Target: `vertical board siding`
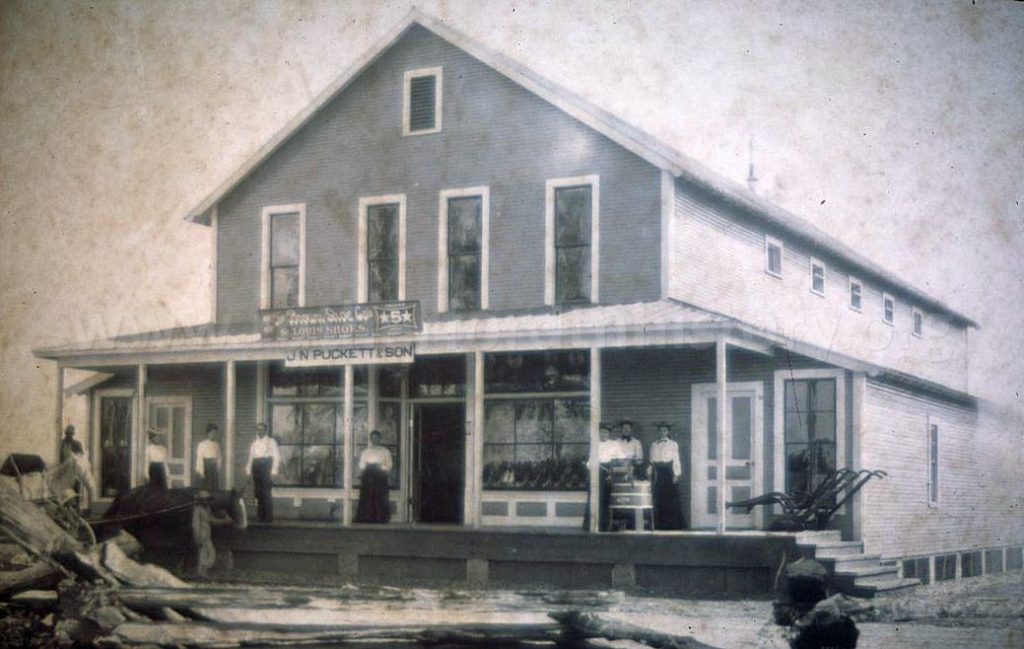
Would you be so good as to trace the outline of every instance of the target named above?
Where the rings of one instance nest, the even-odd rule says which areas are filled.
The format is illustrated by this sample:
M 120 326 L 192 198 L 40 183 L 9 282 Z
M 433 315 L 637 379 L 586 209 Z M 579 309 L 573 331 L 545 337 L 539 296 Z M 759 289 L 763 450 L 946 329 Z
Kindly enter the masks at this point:
M 660 171 L 426 30 L 416 26 L 218 204 L 218 320 L 225 323 L 254 321 L 259 299 L 260 257 L 260 211 L 267 205 L 305 203 L 307 212 L 306 305 L 356 302 L 357 203 L 360 196 L 405 193 L 407 198 L 407 299 L 419 300 L 428 315 L 437 309 L 437 194 L 444 189 L 489 185 L 491 205 L 491 240 L 490 307 L 495 310 L 541 306 L 544 298 L 544 218 L 545 180 L 552 178 L 593 174 L 601 176 L 600 302 L 611 303 L 658 299 L 660 288 L 660 242 Z M 443 66 L 443 131 L 428 135 L 402 136 L 402 87 L 404 70 Z
M 863 305 L 861 313 L 849 308 L 848 282 L 851 269 L 825 251 L 809 249 L 780 232 L 768 232 L 763 226 L 681 181 L 677 181 L 672 270 L 669 274 L 669 294 L 677 299 L 740 319 L 751 324 L 832 351 L 917 375 L 959 390 L 967 390 L 966 355 L 966 332 L 941 315 L 924 309 L 899 292 L 884 286 L 896 299 L 895 327 L 882 323 L 882 286 L 854 271 L 863 284 Z M 771 276 L 765 272 L 764 242 L 766 234 L 781 239 L 784 247 L 782 279 Z M 826 264 L 826 289 L 824 298 L 810 291 L 810 258 L 814 256 Z M 911 308 L 919 306 L 925 316 L 924 337 L 912 336 Z
M 889 557 L 909 556 L 1005 545 L 1024 538 L 1024 517 L 1014 513 L 1011 505 L 1016 493 L 1009 485 L 1020 484 L 1020 432 L 983 424 L 972 410 L 931 399 L 869 380 L 865 398 L 862 450 L 864 468 L 885 470 L 889 475 L 883 480 L 870 483 L 863 491 L 865 519 L 862 526 L 865 551 Z M 928 505 L 928 417 L 940 427 L 940 465 L 938 506 Z

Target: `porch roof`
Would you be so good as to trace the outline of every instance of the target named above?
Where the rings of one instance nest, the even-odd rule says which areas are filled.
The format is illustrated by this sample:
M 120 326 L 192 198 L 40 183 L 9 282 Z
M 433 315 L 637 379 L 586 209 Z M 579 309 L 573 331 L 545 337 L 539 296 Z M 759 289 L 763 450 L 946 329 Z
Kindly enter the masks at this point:
M 770 355 L 779 348 L 842 368 L 960 401 L 973 401 L 970 395 L 921 378 L 818 347 L 671 299 L 648 302 L 483 313 L 475 318 L 456 313 L 426 316 L 421 332 L 409 335 L 372 338 L 373 343 L 415 343 L 417 354 L 459 353 L 590 347 L 639 347 L 681 345 L 711 345 L 724 336 L 728 345 Z M 37 357 L 59 361 L 67 367 L 98 368 L 148 363 L 200 363 L 205 362 L 279 360 L 291 349 L 313 346 L 365 346 L 369 338 L 287 341 L 266 340 L 261 337 L 256 323 L 234 324 L 205 323 L 33 350 Z

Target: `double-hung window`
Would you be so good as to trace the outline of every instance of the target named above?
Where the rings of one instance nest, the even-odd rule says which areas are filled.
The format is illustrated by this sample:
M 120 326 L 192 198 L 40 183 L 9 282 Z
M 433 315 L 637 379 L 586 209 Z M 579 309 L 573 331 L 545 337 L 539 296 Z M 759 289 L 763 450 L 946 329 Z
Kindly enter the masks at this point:
M 811 292 L 820 296 L 825 296 L 826 267 L 823 262 L 812 257 L 810 261 L 811 281 Z
M 783 245 L 781 241 L 772 237 L 765 236 L 765 271 L 770 275 L 781 278 L 782 274 Z
M 441 67 L 406 71 L 404 77 L 403 102 L 403 135 L 415 135 L 441 132 L 442 122 L 442 85 L 443 73 Z
M 912 308 L 912 332 L 915 337 L 923 337 L 923 312 L 916 308 Z
M 440 312 L 488 309 L 489 223 L 489 191 L 486 186 L 465 189 L 441 191 L 439 200 L 438 281 L 438 308 Z
M 862 310 L 863 294 L 863 287 L 861 282 L 852 277 L 849 280 L 849 305 L 852 310 L 859 312 Z
M 385 302 L 405 299 L 405 195 L 360 198 L 358 302 Z
M 260 309 L 277 309 L 304 306 L 304 279 L 305 204 L 266 207 L 262 214 L 262 256 Z
M 787 493 L 793 492 L 808 493 L 818 486 L 837 466 L 837 378 L 814 378 L 816 379 L 786 380 L 784 386 L 785 489 Z
M 883 322 L 890 325 L 894 325 L 895 309 L 895 302 L 893 297 L 887 293 L 882 293 L 882 303 L 883 311 L 882 316 Z
M 598 303 L 599 251 L 599 176 L 580 177 L 548 180 L 546 191 L 546 261 L 545 304 Z

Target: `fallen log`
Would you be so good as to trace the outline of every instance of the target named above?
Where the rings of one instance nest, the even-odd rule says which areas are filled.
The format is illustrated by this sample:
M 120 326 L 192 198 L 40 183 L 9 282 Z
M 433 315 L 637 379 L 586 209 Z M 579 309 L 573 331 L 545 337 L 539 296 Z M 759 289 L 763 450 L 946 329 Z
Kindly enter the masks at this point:
M 6 597 L 10 595 L 24 590 L 45 588 L 56 584 L 63 576 L 62 572 L 50 565 L 42 562 L 17 571 L 0 573 L 0 598 Z
M 454 626 L 442 625 L 432 627 L 338 628 L 300 629 L 230 628 L 208 624 L 190 624 L 144 623 L 128 622 L 117 626 L 112 635 L 121 642 L 128 644 L 147 644 L 161 646 L 226 647 L 249 645 L 283 645 L 316 644 L 367 641 L 400 641 L 428 644 L 456 644 L 486 646 L 514 646 L 529 642 L 558 640 L 559 625 L 549 623 L 525 625 L 483 624 Z
M 663 633 L 630 624 L 602 619 L 595 614 L 575 611 L 549 613 L 549 617 L 559 622 L 563 629 L 563 639 L 571 643 L 591 638 L 603 638 L 611 641 L 628 640 L 648 645 L 657 649 L 717 649 L 687 636 L 681 636 Z

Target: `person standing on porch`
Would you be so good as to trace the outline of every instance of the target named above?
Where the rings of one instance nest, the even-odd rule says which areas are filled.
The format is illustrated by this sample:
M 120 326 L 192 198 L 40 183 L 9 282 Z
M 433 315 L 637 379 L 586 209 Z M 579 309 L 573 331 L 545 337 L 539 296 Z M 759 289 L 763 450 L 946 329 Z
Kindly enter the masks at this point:
M 640 440 L 633 436 L 633 422 L 630 420 L 622 420 L 620 423 L 620 439 L 621 451 L 623 455 L 622 459 L 626 460 L 632 464 L 634 478 L 641 478 L 643 474 L 642 468 L 644 463 L 644 459 L 643 446 Z
M 392 455 L 388 449 L 380 445 L 381 433 L 374 429 L 369 436 L 369 444 L 360 454 L 358 465 L 361 480 L 359 500 L 355 519 L 356 523 L 388 523 L 390 519 L 389 495 L 389 477 L 393 464 Z
M 268 436 L 266 424 L 260 423 L 256 425 L 257 439 L 253 441 L 250 447 L 248 461 L 246 465 L 246 474 L 252 477 L 257 505 L 257 521 L 269 524 L 273 519 L 272 487 L 273 479 L 278 473 L 280 461 L 280 451 L 275 440 Z
M 153 428 L 147 431 L 149 441 L 145 451 L 145 459 L 148 469 L 148 481 L 150 485 L 163 490 L 169 489 L 169 473 L 167 464 L 168 454 L 167 448 L 162 442 L 162 435 Z
M 220 446 L 217 440 L 218 426 L 213 423 L 209 423 L 206 428 L 206 438 L 198 445 L 196 453 L 196 470 L 200 479 L 199 483 L 202 488 L 210 492 L 219 490 L 220 484 L 219 476 L 222 464 L 222 455 Z
M 610 487 L 612 480 L 611 468 L 613 463 L 623 458 L 622 445 L 619 440 L 611 440 L 612 424 L 599 422 L 599 435 L 600 439 L 596 455 L 592 454 L 587 467 L 592 468 L 596 462 L 599 471 L 598 482 L 598 498 L 599 502 L 598 517 L 598 531 L 608 531 L 609 525 Z M 590 501 L 590 493 L 588 488 L 588 499 L 585 510 L 583 526 L 583 530 L 589 530 L 592 509 Z
M 60 462 L 63 463 L 72 456 L 74 445 L 79 444 L 75 437 L 76 430 L 74 425 L 69 424 L 64 431 L 64 437 L 61 444 L 60 451 Z
M 653 482 L 653 513 L 656 530 L 677 530 L 685 527 L 678 490 L 678 483 L 682 473 L 678 444 L 668 437 L 672 426 L 663 421 L 656 424 L 659 437 L 652 445 L 650 455 L 652 465 L 650 470 Z

